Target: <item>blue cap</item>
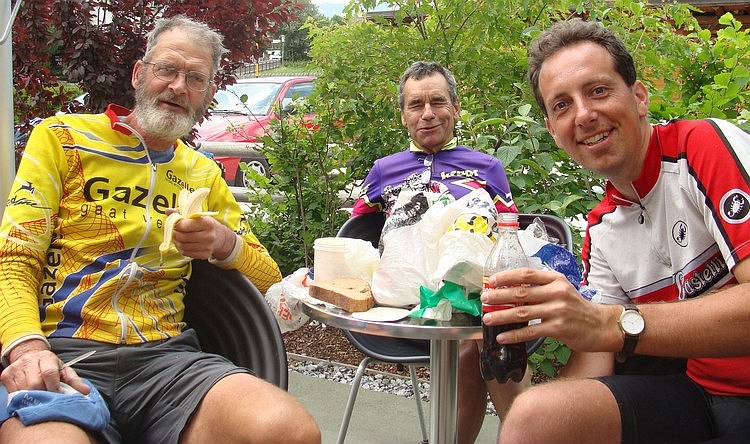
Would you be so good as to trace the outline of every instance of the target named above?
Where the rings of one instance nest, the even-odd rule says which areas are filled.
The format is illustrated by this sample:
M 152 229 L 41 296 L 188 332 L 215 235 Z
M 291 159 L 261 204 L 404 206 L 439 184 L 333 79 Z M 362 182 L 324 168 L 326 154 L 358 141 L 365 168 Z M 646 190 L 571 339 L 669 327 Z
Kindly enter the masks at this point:
M 110 414 L 107 406 L 98 391 L 89 381 L 84 379 L 83 381 L 92 389 L 87 396 L 63 385 L 65 393 L 60 393 L 41 390 L 24 390 L 8 393 L 4 386 L 0 385 L 0 423 L 12 416 L 17 416 L 25 426 L 31 425 L 43 422 L 56 421 L 72 423 L 88 430 L 97 431 L 103 430 L 109 422 Z

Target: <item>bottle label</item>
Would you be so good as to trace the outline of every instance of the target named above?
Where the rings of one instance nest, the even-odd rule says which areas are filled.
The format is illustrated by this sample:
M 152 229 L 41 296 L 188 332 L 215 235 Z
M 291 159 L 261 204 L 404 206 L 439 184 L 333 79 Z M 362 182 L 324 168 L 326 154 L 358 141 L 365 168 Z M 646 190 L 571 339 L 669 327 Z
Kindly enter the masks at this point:
M 484 304 L 483 302 L 482 307 L 482 312 L 485 313 L 490 313 L 496 311 L 504 310 L 508 309 L 513 308 L 517 305 L 513 304 Z

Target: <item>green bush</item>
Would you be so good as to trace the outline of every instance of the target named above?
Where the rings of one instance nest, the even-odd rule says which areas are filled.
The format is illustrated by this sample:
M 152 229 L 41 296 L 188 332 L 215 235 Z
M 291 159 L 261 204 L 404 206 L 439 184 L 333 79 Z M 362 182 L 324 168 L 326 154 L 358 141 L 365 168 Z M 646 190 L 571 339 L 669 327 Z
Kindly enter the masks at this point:
M 351 169 L 347 167 L 347 160 L 355 156 L 352 144 L 344 142 L 343 131 L 344 125 L 339 124 L 331 112 L 320 110 L 312 121 L 306 119 L 311 107 L 303 101 L 298 101 L 294 114 L 271 122 L 272 131 L 262 138 L 263 146 L 260 150 L 269 160 L 272 175 L 270 179 L 243 165 L 244 170 L 254 183 L 248 190 L 249 202 L 258 210 L 251 213 L 253 230 L 266 246 L 279 265 L 283 274 L 287 276 L 299 268 L 312 266 L 313 252 L 313 243 L 316 238 L 333 236 L 348 217 L 348 213 L 342 210 L 342 201 L 352 201 L 350 186 L 354 180 Z

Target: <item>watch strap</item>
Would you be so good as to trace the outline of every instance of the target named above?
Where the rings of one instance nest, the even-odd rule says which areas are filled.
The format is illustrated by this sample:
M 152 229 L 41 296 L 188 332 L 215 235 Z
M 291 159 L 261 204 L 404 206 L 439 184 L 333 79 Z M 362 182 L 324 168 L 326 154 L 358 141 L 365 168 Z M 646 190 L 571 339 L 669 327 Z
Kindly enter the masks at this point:
M 616 358 L 618 362 L 622 363 L 629 357 L 633 355 L 640 336 L 628 334 L 622 327 L 619 323 L 620 322 L 618 319 L 618 324 L 623 334 L 623 347 L 621 351 L 616 354 Z M 638 307 L 634 304 L 624 304 L 623 311 L 624 314 L 627 311 L 635 311 L 640 313 Z

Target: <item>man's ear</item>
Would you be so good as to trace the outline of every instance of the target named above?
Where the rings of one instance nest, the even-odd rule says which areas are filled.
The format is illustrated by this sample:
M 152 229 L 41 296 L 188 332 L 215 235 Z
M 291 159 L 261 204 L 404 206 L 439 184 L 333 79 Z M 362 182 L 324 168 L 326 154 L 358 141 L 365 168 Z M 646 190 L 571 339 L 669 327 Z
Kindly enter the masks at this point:
M 140 70 L 144 68 L 146 66 L 145 65 L 142 60 L 138 60 L 135 64 L 132 71 L 131 78 L 131 84 L 134 89 L 138 89 L 138 81 L 139 83 L 138 77 Z
M 649 104 L 650 102 L 647 88 L 645 86 L 640 80 L 636 80 L 632 87 L 633 92 L 635 96 L 638 109 L 638 113 L 641 118 L 646 117 L 648 114 Z
M 218 90 L 218 87 L 215 82 L 213 82 L 209 84 L 210 86 L 210 97 L 209 104 L 212 102 L 215 95 Z

